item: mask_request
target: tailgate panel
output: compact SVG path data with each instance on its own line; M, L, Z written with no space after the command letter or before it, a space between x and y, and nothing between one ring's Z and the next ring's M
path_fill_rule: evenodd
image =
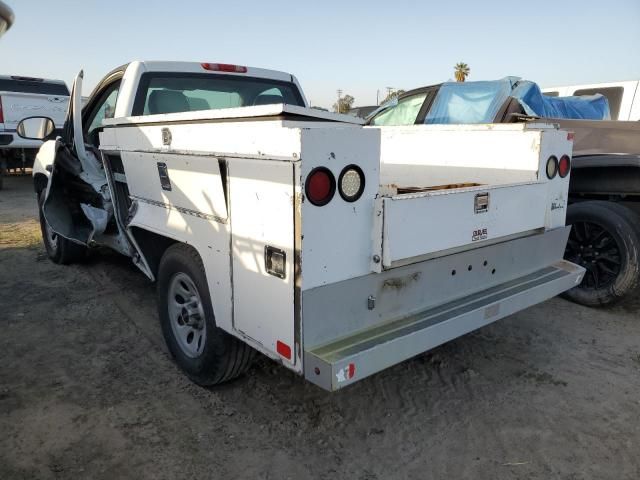
M438 253L471 245L488 243L504 237L508 237L543 228L545 224L547 189L546 183L529 183L531 184L504 185L485 188L480 187L398 195L383 199L383 266L387 268L418 261L419 257L434 256ZM483 200L488 200L488 205L482 209Z
M23 93L3 93L1 96L6 129L15 129L17 125L22 119L33 116L43 116L50 117L58 128L63 125L67 110L69 97L61 96Z

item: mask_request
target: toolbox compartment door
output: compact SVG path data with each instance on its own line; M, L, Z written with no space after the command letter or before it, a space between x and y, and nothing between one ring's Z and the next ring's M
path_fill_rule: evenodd
M544 229L547 206L548 189L546 183L536 183L473 187L394 195L382 199L383 224L382 233L382 258L383 268L390 268L522 236Z
M294 225L295 192L294 185L294 163L262 159L232 159L229 163L230 202L233 298L233 326L241 335L249 337L261 345L270 356L278 359L294 370L301 370L299 340L296 335L294 308L295 266Z

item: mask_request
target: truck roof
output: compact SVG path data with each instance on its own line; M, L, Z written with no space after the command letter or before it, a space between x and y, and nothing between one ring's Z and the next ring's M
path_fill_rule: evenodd
M624 86L638 84L640 80L623 80L621 81L606 82L600 83L596 83L560 85L552 86L541 88L543 92L569 88L570 89L582 89L603 88L607 88L620 86Z
M214 70L216 74L241 75L253 77L264 78L290 82L294 81L294 76L290 73L274 70L238 65L227 64L216 62L196 62L174 61L133 61L127 65L127 68L138 66L145 71L178 72L191 73L201 73L211 69L204 66L233 67L237 67L241 70L235 71L226 71L223 69Z
M0 75L0 80L12 80L17 81L34 82L51 83L67 85L63 80L49 79L34 77L25 76L11 75Z
M0 92L8 92L12 94L27 94L46 95L60 97L65 97L69 96L69 89L64 81L22 76L0 76Z
M208 62L158 61L142 61L136 60L117 68L108 74L96 87L95 92L99 90L103 84L112 81L115 75L122 75L122 82L116 108L115 117L126 117L131 116L136 99L138 85L145 74L157 72L164 74L168 73L173 74L177 77L181 75L189 76L194 74L198 75L207 74L222 76L227 75L238 79L249 78L283 82L294 84L297 91L301 97L302 102L306 107L308 103L296 78L290 73L240 65Z

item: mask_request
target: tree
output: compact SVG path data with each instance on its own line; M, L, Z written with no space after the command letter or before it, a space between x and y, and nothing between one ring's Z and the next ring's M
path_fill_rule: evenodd
M466 63L462 62L458 62L454 67L454 71L455 77L457 82L464 82L469 75L470 73L470 69L469 67Z
M333 105L333 110L338 113L347 113L352 107L355 100L351 95L346 94L346 95L339 97L338 101Z
M387 102L401 95L406 91L402 89L398 90L390 91L387 96L387 97L383 99L380 103L380 105L384 105Z

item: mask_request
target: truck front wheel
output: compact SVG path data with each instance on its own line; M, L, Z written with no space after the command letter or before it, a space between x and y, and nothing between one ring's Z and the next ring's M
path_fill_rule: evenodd
M80 260L86 257L88 249L84 246L73 242L56 234L51 228L45 218L43 212L43 206L45 191L44 189L38 194L39 218L44 245L48 256L54 263L61 264L69 264Z
M163 334L168 348L177 363L192 381L203 386L212 386L232 379L243 373L250 365L256 352L246 344L217 327L213 311L211 299L201 258L193 248L184 244L174 244L166 250L159 264L157 286L159 315Z
M4 189L3 188L3 179L7 172L7 166L5 154L1 149L0 152L0 190Z
M625 207L612 202L598 201L587 201L570 205L567 212L567 223L572 226L565 253L565 259L582 266L587 270L580 285L562 295L573 302L592 307L610 305L620 301L632 292L638 284L640 277L640 218L633 212Z

